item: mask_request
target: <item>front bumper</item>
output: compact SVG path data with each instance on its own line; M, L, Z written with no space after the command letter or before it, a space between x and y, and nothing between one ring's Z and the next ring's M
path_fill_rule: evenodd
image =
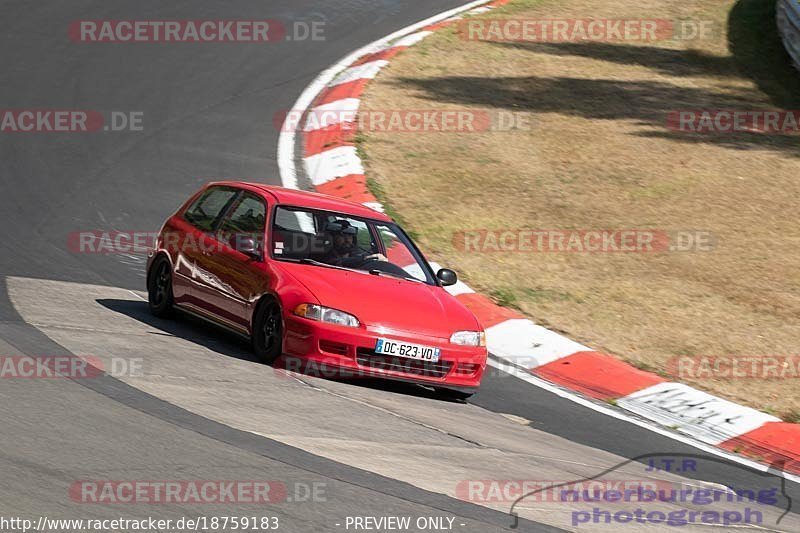
M363 377L376 377L464 391L475 391L479 386L486 367L487 348L452 345L447 339L374 328L351 328L314 321L293 315L285 316L284 365L285 369L326 378L339 379ZM412 359L379 355L373 352L378 338L384 338L440 348L440 359L436 364Z

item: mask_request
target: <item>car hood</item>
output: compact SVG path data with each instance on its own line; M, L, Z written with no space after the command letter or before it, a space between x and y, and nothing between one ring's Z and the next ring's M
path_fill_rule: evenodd
M317 266L281 262L281 267L306 287L317 299L321 305L344 311L354 315L371 330L383 330L387 332L408 333L447 339L456 331L481 329L474 315L441 287L392 278Z

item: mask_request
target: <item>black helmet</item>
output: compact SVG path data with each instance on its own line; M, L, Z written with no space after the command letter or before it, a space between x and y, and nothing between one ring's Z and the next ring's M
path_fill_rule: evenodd
M349 221L343 219L339 219L326 224L326 231L332 235L334 248L338 252L342 253L351 251L356 244L358 228L351 225ZM336 235L348 235L352 236L352 244L346 245L343 243L337 247L336 240Z
M351 225L349 221L344 219L338 219L327 223L326 227L326 231L332 233L336 233L357 234L357 228Z

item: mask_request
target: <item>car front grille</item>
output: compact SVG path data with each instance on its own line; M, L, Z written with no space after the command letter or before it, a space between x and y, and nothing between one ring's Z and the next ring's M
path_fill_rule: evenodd
M397 372L410 375L434 378L442 378L446 376L452 368L453 362L441 360L437 362L431 362L392 356L377 354L372 349L362 348L358 348L357 353L356 360L359 365L374 369Z

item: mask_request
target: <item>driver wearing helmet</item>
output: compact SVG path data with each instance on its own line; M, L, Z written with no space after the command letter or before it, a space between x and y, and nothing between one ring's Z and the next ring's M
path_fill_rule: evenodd
M338 266L351 267L358 267L369 261L387 261L386 257L381 253L370 254L366 251L361 249L357 246L357 238L358 228L352 225L346 220L341 219L330 223L326 226L326 231L331 235L332 247L323 260L326 263Z

